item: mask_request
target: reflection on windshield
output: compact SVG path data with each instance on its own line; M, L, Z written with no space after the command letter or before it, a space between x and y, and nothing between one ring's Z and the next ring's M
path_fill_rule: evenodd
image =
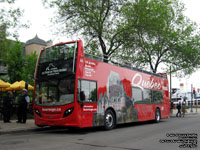
M39 105L48 106L63 105L68 104L74 102L74 83L75 83L74 79L63 79L61 80L57 80L45 82L39 82L36 84L35 97L35 103Z
M76 46L77 43L67 43L67 44L52 46L54 47L50 47L43 51L42 52L40 58L41 56L40 61L40 63L51 62L57 60L66 60L70 58L73 58L74 54L74 53Z

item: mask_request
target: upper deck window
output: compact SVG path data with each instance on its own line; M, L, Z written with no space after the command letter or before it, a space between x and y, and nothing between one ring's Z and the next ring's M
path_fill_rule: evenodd
M74 54L75 49L76 51L77 43L68 43L66 44L58 45L51 47L48 48L43 51L42 51L40 59L40 63L53 62L51 61L62 60L66 60L70 58L73 58Z
M77 54L77 42L73 42L75 43L66 43L58 45L55 45L46 49L41 52L40 60L39 61L37 75L37 79L41 81L48 80L49 80L56 77L57 79L61 79L62 78L68 74L75 73L76 68Z

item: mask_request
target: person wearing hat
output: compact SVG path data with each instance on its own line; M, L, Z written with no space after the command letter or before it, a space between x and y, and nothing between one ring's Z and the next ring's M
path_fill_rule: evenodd
M27 111L29 108L30 99L28 95L27 94L27 90L25 89L22 90L22 95L19 100L18 113L17 112L18 118L17 123L26 123L27 117Z

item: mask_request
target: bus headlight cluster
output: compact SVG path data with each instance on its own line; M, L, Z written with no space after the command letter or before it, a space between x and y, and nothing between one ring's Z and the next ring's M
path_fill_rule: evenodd
M39 116L42 117L40 111L37 109L35 109L35 113Z
M72 115L72 113L74 109L74 107L72 107L68 109L64 112L63 117L63 118L69 116L71 113Z

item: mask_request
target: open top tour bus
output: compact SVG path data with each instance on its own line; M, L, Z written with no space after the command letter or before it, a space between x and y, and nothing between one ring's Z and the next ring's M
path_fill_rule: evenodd
M42 50L39 57L36 69L35 78L35 88L33 96L34 102L34 112L35 124L39 126L63 126L82 127L105 126L105 129L112 129L118 124L132 122L151 120L158 122L162 119L170 116L170 107L167 74L155 74L134 68L123 67L103 62L99 57L84 54L83 45L82 40L63 43L60 43Z

